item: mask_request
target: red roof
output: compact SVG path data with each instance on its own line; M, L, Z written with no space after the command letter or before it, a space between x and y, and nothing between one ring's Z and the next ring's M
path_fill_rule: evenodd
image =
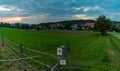
M57 28L57 24L50 24L49 26L51 29L56 28Z
M94 25L94 23L87 23L85 24L84 25L84 26L89 27L93 27Z

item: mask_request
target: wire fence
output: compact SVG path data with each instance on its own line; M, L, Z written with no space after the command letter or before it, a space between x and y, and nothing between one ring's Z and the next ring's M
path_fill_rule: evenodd
M26 49L33 52L39 53L45 55L51 56L55 58L56 58L58 57L54 55L49 53L43 52L36 50L24 47ZM5 41L7 41L7 43L10 42L19 47L20 45L16 43L5 38ZM14 49L18 52L19 50Z
M4 62L13 61L17 61L21 60L25 59L23 60L27 59L31 59L39 57L42 57L40 56L32 56L32 57L20 58L12 59L0 60L0 62Z
M50 54L45 52L41 52L42 51L34 50L34 49L30 49L30 48L23 47L24 49L28 51L35 52L35 53L39 53L39 55L35 55L33 56L33 55L31 56L26 54L26 53L23 53L24 57L20 57L19 55L20 55L20 49L18 49L18 47L20 47L20 45L10 40L9 40L4 37L4 41L2 40L2 45L4 43L4 48L6 48L9 51L9 53L11 53L12 56L13 56L13 58L8 58L8 59L1 59L0 62L13 62L13 61L19 61L21 65L23 63L21 62L22 60L31 60L31 61L39 64L48 68L51 67L49 64L45 64L45 63L41 62L35 58L39 58L42 57L42 55L50 56L50 57L57 58L58 57L52 54ZM25 63L27 63L26 61ZM3 39L3 38L2 38ZM17 48L16 48L17 47Z
M39 64L43 65L47 67L50 67L50 65L43 63L37 60L32 58L31 60ZM20 53L20 51L12 47L14 46L11 45L7 42L5 42L7 46L8 46L13 50L19 53ZM29 56L24 53L24 54L27 58ZM40 54L40 56L41 56L41 55Z

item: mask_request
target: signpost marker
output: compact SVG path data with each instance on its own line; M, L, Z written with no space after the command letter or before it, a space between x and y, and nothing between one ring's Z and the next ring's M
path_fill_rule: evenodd
M46 71L61 71L62 67L63 66L67 64L68 58L69 52L70 54L70 48L66 45L64 45L57 48L58 62L58 63L49 70Z

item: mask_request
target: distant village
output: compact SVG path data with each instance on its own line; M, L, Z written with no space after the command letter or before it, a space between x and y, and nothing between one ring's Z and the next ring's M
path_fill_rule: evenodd
M54 22L45 23L35 24L31 24L19 23L15 23L9 24L11 23L5 23L1 22L0 25L0 27L14 28L23 29L34 29L38 30L47 29L56 30L54 29L65 30L93 30L94 28L95 21L93 20L71 20L69 21ZM117 27L113 30L111 31L118 31L116 32L120 31L119 27L120 29L120 22L113 22L115 23L115 27Z

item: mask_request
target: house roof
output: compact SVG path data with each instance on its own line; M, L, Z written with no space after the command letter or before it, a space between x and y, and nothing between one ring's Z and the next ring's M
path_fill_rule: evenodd
M83 25L89 27L94 26L94 23L87 23Z

